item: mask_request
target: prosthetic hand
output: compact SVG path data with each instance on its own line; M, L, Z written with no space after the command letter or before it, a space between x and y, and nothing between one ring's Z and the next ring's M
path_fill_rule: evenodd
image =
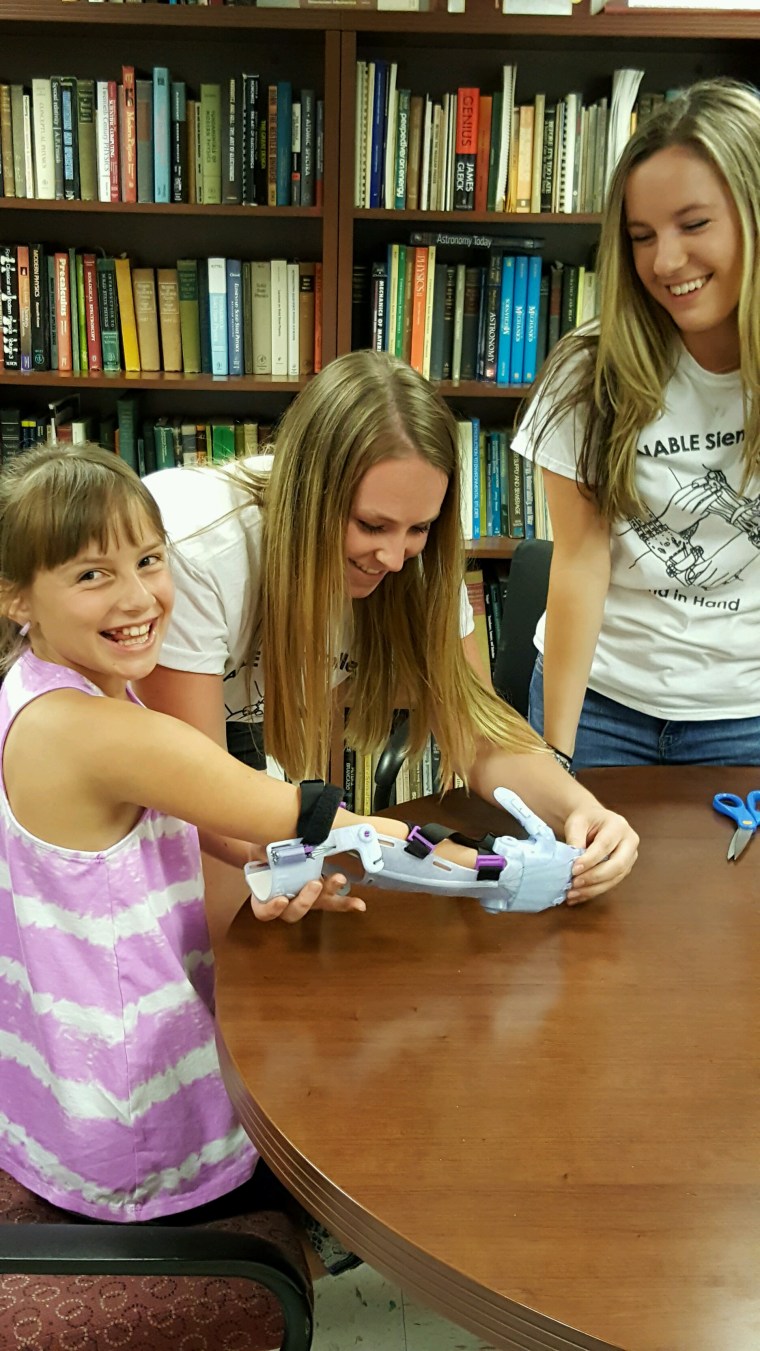
M518 820L528 834L528 840L518 840L511 836L488 837L482 841L467 840L439 826L413 827L406 841L380 835L383 864L382 872L366 873L358 885L476 897L485 910L495 913L510 911L537 912L562 903L572 880L572 864L582 851L557 841L551 829L512 792L502 788L494 791L495 800ZM435 846L449 836L459 843L472 846L478 851L474 870L452 863L434 853Z
M365 872L356 885L474 897L490 912L519 911L536 912L562 903L572 881L572 864L582 851L558 842L550 828L515 795L505 788L494 791L495 800L519 821L529 835L525 841L508 836L490 837L481 842L467 841L440 826L413 827L406 841L379 834L367 823L331 831L320 845L311 846L298 839L271 844L267 850L268 864L247 864L245 876L253 895L262 903L280 895L294 896L309 881L336 868L328 862L331 855L349 851L358 853ZM474 870L448 861L433 853L436 845L449 836L478 850Z

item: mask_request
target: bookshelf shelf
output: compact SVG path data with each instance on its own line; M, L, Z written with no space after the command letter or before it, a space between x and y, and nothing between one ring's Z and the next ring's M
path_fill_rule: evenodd
M0 211L23 212L33 211L47 213L120 215L187 217L230 217L238 220L244 218L257 221L299 218L321 220L323 216L322 207L268 207L257 205L207 205L191 203L137 203L86 201L77 200L69 201L29 198L0 198Z
M461 231L476 225L486 225L490 227L519 226L527 224L598 225L601 219L601 215L589 213L562 214L558 213L522 213L455 211L397 210L370 208L354 208L353 215L355 221L380 221L390 224L397 222L425 222L451 224Z
M474 540L465 541L467 556L483 561L509 559L513 556L520 540L506 537L500 536L496 537L485 537Z
M10 386L21 392L26 387L40 387L64 391L70 389L98 391L181 390L228 395L231 391L261 394L275 393L295 394L307 383L306 379L295 381L284 378L241 376L237 377L162 372L66 374L55 371L0 371L0 388Z
M35 0L33 5L20 0L0 0L0 23L27 27L42 24L55 25L64 28L125 29L128 33L142 29L186 32L196 30L230 35L239 30L276 30L297 29L308 32L336 31L341 27L340 16L328 9L312 10L289 10L227 5L197 6L159 4L152 0L116 9L108 4L95 5L84 0Z

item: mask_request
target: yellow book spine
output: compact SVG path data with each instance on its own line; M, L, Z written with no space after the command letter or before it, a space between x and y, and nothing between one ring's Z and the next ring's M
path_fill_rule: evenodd
M126 372L141 372L140 357L133 297L130 263L128 258L116 258L115 263L119 313Z

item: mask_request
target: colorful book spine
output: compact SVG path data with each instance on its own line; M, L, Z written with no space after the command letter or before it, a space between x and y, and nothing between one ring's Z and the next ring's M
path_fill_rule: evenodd
M210 347L211 357L211 374L218 376L226 376L229 372L227 301L227 284L226 261L223 257L212 257L207 260Z
M171 124L170 101L170 75L167 67L153 67L153 142L154 199L155 203L168 203L171 199Z
M497 385L506 386L510 384L510 369L515 273L515 256L504 254L502 262L499 332L497 355Z

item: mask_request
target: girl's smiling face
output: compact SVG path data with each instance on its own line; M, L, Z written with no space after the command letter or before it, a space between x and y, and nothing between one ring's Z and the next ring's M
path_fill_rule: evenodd
M78 671L111 697L124 697L127 683L147 676L155 666L173 605L174 589L166 555L166 546L146 519L134 544L111 534L105 552L94 540L73 558L52 569L38 571L29 587L20 592L7 608L11 618L21 625L28 624L31 649L38 658Z
M739 349L737 313L743 270L743 244L738 211L726 183L704 158L686 146L673 146L658 152L635 167L628 177L625 194L625 214L636 273L648 293L673 319L690 354L707 370L720 371L739 367Z
M345 537L346 578L349 595L354 599L364 598L372 593L388 573L400 571L406 561L419 555L425 547L431 524L439 515L448 485L447 476L415 452L401 457L386 458L368 470L360 481L352 502Z

